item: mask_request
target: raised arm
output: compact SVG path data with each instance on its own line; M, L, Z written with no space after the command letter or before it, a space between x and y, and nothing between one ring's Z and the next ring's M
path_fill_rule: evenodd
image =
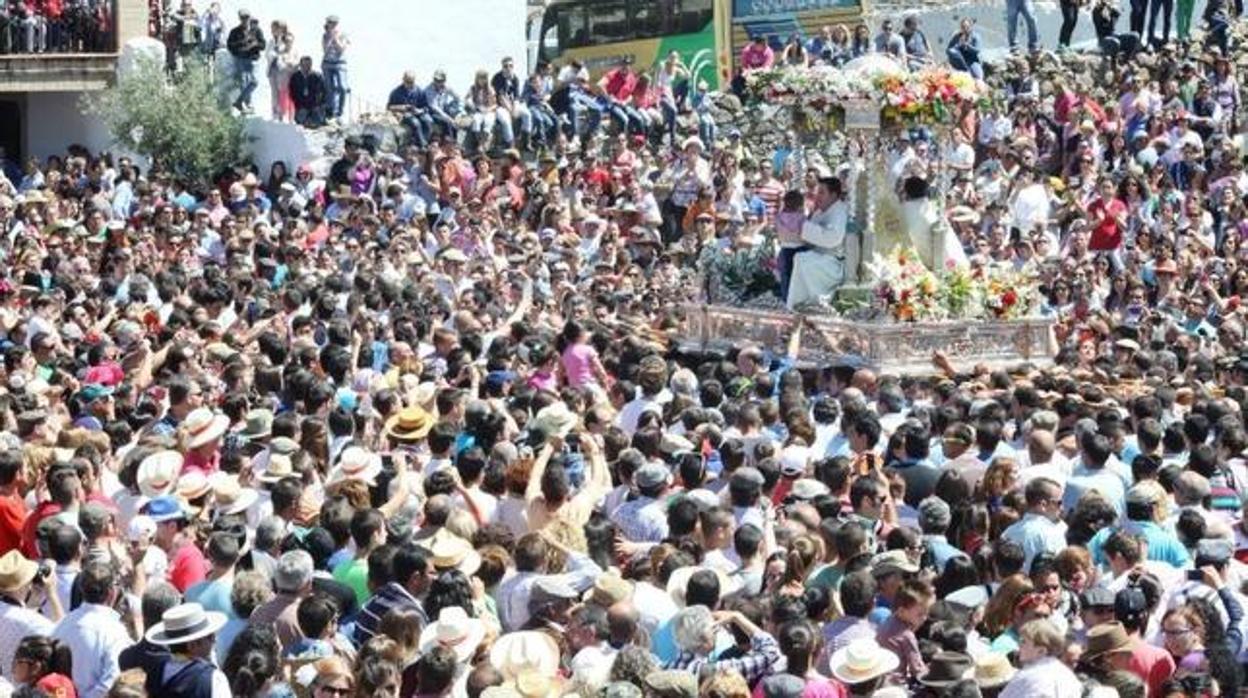
M553 454L553 449L550 443L544 444L534 464L525 493L526 502L533 502L541 493L541 481L549 461Z
M410 495L410 488L407 481L409 476L407 460L408 456L406 452L400 451L394 451L392 456L396 471L393 481L395 485L394 491L388 501L383 504L379 509L383 516L388 519L396 515L407 501Z

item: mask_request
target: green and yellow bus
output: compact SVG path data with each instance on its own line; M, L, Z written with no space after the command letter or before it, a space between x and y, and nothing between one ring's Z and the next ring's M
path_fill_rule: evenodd
M751 37L762 34L775 46L782 45L794 32L810 39L825 25L862 21L864 0L550 0L542 12L536 43L536 57L547 62L565 64L573 59L583 62L596 77L623 58L629 56L640 69L659 64L670 51L677 51L694 77L715 87L729 80L741 48Z

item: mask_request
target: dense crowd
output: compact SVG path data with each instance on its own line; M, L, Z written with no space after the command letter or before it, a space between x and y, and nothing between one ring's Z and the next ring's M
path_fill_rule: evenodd
M413 75L390 98L413 138L394 153L352 136L327 172L305 163L226 167L214 183L193 182L79 146L45 161L3 162L0 196L0 695L71 697L715 696L1193 697L1237 694L1244 682L1248 540L1248 356L1243 356L1248 217L1233 33L1208 22L1201 43L1112 42L1061 61L1041 52L982 67L995 91L989 104L963 106L949 129L904 129L888 162L902 198L931 198L971 265L1007 265L1036 275L1061 348L1052 364L961 368L939 353L930 375L884 375L860 365L804 366L800 324L785 352L744 344L723 355L687 350L671 340L685 303L702 299L695 259L764 245L780 259L809 244L836 260L848 232L839 169L792 134L768 152L699 120L669 120L648 140L624 102L598 94L553 124L528 111L541 154L477 154L504 116L495 82L518 83L508 62L474 86L497 111L475 111L468 128L436 119ZM215 23L218 44L254 47L258 26L245 14L234 30ZM325 42L344 65L350 44L330 17ZM588 84L579 65L551 69L553 85ZM637 75L623 64L601 80L607 95Z

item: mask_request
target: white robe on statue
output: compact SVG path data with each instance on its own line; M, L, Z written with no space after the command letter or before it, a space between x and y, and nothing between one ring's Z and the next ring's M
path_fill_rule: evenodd
M957 237L945 222L940 220L942 214L940 202L928 198L923 198L906 201L902 204L902 215L903 225L910 243L918 254L925 267L933 271L939 271L951 260L955 266L962 266L968 263L967 257Z
M785 302L790 309L830 294L845 281L845 238L849 215L848 205L842 200L809 217L803 226L801 236L804 242L811 245L812 249L796 255L788 297Z

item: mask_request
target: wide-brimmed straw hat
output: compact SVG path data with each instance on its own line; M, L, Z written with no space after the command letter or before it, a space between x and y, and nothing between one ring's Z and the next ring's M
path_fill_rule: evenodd
M142 460L136 473L136 479L140 492L143 496L151 498L169 494L174 491L183 462L183 454L173 450L163 450L150 454Z
M866 682L892 672L899 666L900 660L896 654L884 648L873 639L866 638L854 641L833 654L829 663L833 676L845 684L854 685Z
M1016 671L1006 655L996 652L988 652L978 657L975 664L973 675L976 682L981 689L997 688L1003 686L1012 679Z
M28 559L16 550L11 550L0 557L0 592L12 592L22 588L33 580L38 571L38 563Z
M467 576L471 576L480 568L481 556L474 548L470 542L458 536L443 529L426 541L425 546L430 552L432 565L439 570L458 569Z
M536 631L518 631L503 635L496 640L491 649L489 661L506 679L513 679L526 671L536 671L544 675L555 676L560 666L560 650L554 639L544 632Z
M427 653L437 645L453 651L460 662L468 662L484 638L486 631L485 625L480 619L469 617L465 610L457 606L442 608L437 620L423 628L420 637L420 648L422 653Z
M421 407L408 407L401 410L386 422L382 435L387 438L398 441L417 441L426 437L434 424L434 420L431 414Z
M241 486L236 476L227 473L217 472L211 478L214 495L214 503L215 511L220 515L231 515L243 513L259 500L259 492L252 488L245 488Z
M213 611L206 611L199 603L186 603L175 606L164 612L161 622L149 629L145 636L146 641L165 646L182 644L215 634L225 625L227 619L224 614Z
M176 489L176 495L183 500L188 502L200 498L212 491L212 486L208 478L201 470L191 470L178 477Z
M215 414L210 408L199 408L189 413L182 427L187 438L187 447L191 449L198 448L221 438L229 427L229 418L223 415Z
M379 455L358 446L352 446L343 450L338 463L331 471L329 477L329 482L333 483L351 479L360 480L369 484L375 484L376 476L382 472L382 461Z

